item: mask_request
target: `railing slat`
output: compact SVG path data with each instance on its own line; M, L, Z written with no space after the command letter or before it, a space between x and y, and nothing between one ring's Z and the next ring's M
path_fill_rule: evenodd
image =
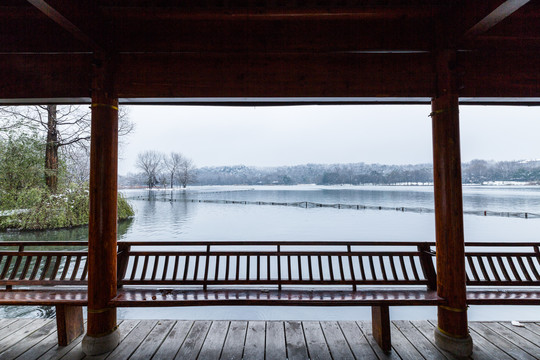
M186 256L186 260L185 260L183 276L182 281L184 281L184 283L187 279L188 272L190 260L190 255Z
M249 280L250 278L250 258L252 257L248 256L247 255L246 271L246 279Z
M216 282L219 278L219 272L220 260L220 256L216 256L215 275L214 280L216 280Z
M21 273L19 279L21 280L26 279L26 276L33 257L29 256L25 256L25 260L22 272Z
M472 257L467 255L466 254L466 258L470 268L474 281L479 281L479 277L478 273L476 269L476 265L475 265Z
M147 279L146 278L146 274L147 272L150 255L147 255L143 256L144 259L142 272L141 275L141 280Z
M378 280L377 273L376 274L374 263L373 256L368 256L369 264L372 277L373 280Z
M496 258L505 279L505 281L512 281L511 277L510 277L505 264L502 258L502 256L497 256Z
M139 256L135 255L131 274L130 276L130 280L134 280L134 279L136 275L136 271L138 267Z
M60 256L56 256L55 259L55 264L52 271L50 278L50 280L55 280L57 274L60 266L62 257Z
M327 256L328 263L329 265L329 269L330 277L331 281L335 281L334 276L334 272L333 265L332 256Z
M5 260L3 270L0 274L0 279L5 279L8 273L10 265L11 265L12 257L13 256L9 255L6 258L6 262ZM0 263L1 261L3 259L0 259Z
M532 281L532 279L522 259L523 258L519 256L517 257L516 257L518 264L520 267L527 281Z
M365 281L367 280L364 267L363 258L362 256L358 256L360 270L361 272L361 281Z
M540 275L535 265L532 257L527 257L527 260L534 275L536 279L536 280L540 280Z
M43 270L42 268L41 274L39 280L42 281L44 280L50 267L51 260L52 256L51 255L47 255L49 256L46 256L45 264Z
M173 270L173 274L172 278L175 282L178 278L179 262L180 258L177 254L175 257L175 261Z
M382 256L377 257L379 258L379 265L380 265L384 281L388 281L387 275L386 268L384 261L384 256L380 255Z
M236 257L236 264L235 279L238 281L240 277L240 267L241 259L239 255L237 256Z
M195 260L193 280L197 280L198 278L198 274L200 262L200 257L198 256L196 256Z
M354 283L353 287L353 291L356 291L357 289L356 280L356 276L354 270L354 266L351 255L348 255L348 259L349 269L351 276L351 278ZM347 247L349 254L351 251L351 246L349 246Z
M308 263L309 279L311 281L313 281L313 276L312 257L310 256L308 256Z
M406 267L405 263L404 258L403 256L398 256L400 263L403 275L405 280L409 280L409 275L407 270Z
M393 256L389 256L389 258L391 269L392 275L394 280L398 280L398 277L395 265L394 258Z
M14 266L9 277L10 280L13 280L16 276L18 272L18 270L20 266L22 258L22 256L18 256L16 259Z
M297 257L298 267L299 280L303 280L302 267L302 258L303 257L299 256Z
M320 280L323 281L324 279L323 269L322 262L322 257L320 256L316 257L318 258L318 262L319 272Z
M70 281L74 281L75 280L78 273L82 256L76 256L76 260L74 266L73 271L70 278Z
M168 270L169 264L169 256L165 256L164 264L162 273L161 280L165 280L167 277Z
M160 256L155 256L155 259L152 273L151 278L151 280L155 280L155 279L157 275L158 268Z
M72 256L68 255L64 264L64 268L61 275L60 280L65 280L67 275L68 274L71 261Z
M516 280L519 281L521 281L522 280L518 272L512 259L512 256L506 256L506 258L509 264L511 270L514 275Z
M80 279L82 280L86 280L88 272L88 261L86 257L85 261L82 274ZM81 256L81 260L82 262L82 258Z
M291 257L289 254L287 257L287 262L288 276L288 280L292 280L292 272Z
M499 275L495 265L491 256L489 256L487 257L489 268L490 266L491 271L493 274L496 280L497 281L501 281L501 279Z
M229 280L230 261L230 257L228 254L226 257L226 261L225 278L227 280Z
M476 257L480 267L480 269L485 280L489 281L491 280L488 273L487 272L483 259L483 257L478 256Z
M419 275L415 261L415 260L414 256L410 255L409 254L409 258L411 265L411 267L413 271L414 279L417 281L421 280L419 276Z

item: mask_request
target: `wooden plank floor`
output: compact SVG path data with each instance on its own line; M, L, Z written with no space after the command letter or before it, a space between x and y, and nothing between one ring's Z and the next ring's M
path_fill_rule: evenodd
M304 359L455 359L434 345L433 339L434 321L392 321L392 353L383 354L371 338L371 323L363 321L195 321L149 320L125 320L120 323L122 341L112 353L86 359L204 359L259 359L263 360ZM81 349L82 336L66 347L57 347L55 319L0 319L0 360L21 359L25 360L38 359L85 359ZM485 360L500 359L540 359L540 323L529 322L523 327L516 327L507 322L474 322L469 324L474 343L473 359Z

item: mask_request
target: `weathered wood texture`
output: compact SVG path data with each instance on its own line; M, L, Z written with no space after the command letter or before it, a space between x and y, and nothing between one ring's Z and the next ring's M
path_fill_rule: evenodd
M458 82L455 65L456 59L455 51L444 50L437 54L437 97L433 97L432 104L433 157L436 242L437 270L437 293L448 301L447 306L439 306L438 313L438 326L446 334L460 338L468 336L467 320L465 254L463 220L460 144L459 127Z
M361 321L304 321L300 322L264 321L209 321L125 320L119 324L122 341L112 352L91 359L186 359L266 359L273 360L299 357L303 359L367 359L458 360L436 346L433 337L434 324L427 321L393 321L391 327L394 343L390 353L384 354L367 340L371 338L370 323ZM46 319L0 319L0 359L84 359L80 345L81 335L68 347L55 346L54 322ZM540 359L540 323L524 322L525 327L516 327L507 322L472 322L470 328L475 345L472 358L476 360L503 359Z
M436 300L423 290L409 289L407 285L422 285L431 288L436 281L434 243L391 242L387 243L355 242L230 242L208 242L119 242L118 247L118 263L117 280L119 285L124 285L122 301L148 300L155 295L157 300L181 301L182 289L188 290L183 301L208 301L209 305L216 301L272 300L311 301L339 300L404 302ZM54 305L73 301L73 305L85 305L87 298L84 287L87 283L87 242L4 242L0 255L0 284L12 289L0 292L0 304L13 304L21 301ZM538 301L539 296L533 287L540 285L540 246L535 243L466 243L465 266L468 289L467 296L471 302L492 304L506 300L513 303ZM302 287L326 286L311 295L302 294ZM241 285L244 290L235 289L219 290L222 285ZM375 291L371 285L387 285L393 288ZM521 287L498 292L495 287ZM70 247L80 250L55 250L57 246ZM167 286L170 290L156 291L155 286ZM258 289L263 284L268 291L259 293ZM167 251L159 249L163 246L174 246ZM52 285L68 285L71 287L53 288ZM150 285L154 287L143 289L140 285ZM23 290L18 286L32 286Z
M65 304L56 306L56 319L58 338L58 346L66 346L79 336L84 332L83 316L82 307L80 306L73 306Z
M538 68L540 48L540 5L536 1L518 0L450 1L434 0L371 2L355 1L338 2L324 1L281 2L269 1L226 1L181 2L170 0L151 2L135 0L121 1L78 1L40 0L18 1L10 0L0 6L0 76L3 80L0 86L0 99L30 101L74 102L90 98L93 53L105 51L119 55L117 86L119 98L148 98L148 102L166 103L180 97L387 97L391 103L393 97L423 97L424 101L436 95L437 88L433 61L435 50L450 43L460 53L457 64L464 77L460 97L539 97L540 91Z
M88 324L87 335L97 337L103 336L114 330L116 326L116 308L109 308L109 300L116 295L117 283L117 172L118 154L118 101L115 95L114 82L114 64L111 60L104 57L97 57L94 61L94 67L92 93L92 115L91 138L89 200L90 205L88 253Z
M385 352L389 352L391 349L391 340L390 317L389 306L372 306L372 330L373 336L375 340L379 345L381 349Z

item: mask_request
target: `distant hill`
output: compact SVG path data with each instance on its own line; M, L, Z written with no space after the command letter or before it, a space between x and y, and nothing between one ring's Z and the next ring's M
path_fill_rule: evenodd
M279 184L283 185L304 184L319 184L324 185L347 184L416 184L433 183L432 164L400 165L393 165L352 163L350 164L309 164L293 166L269 167L258 167L241 165L233 166L205 167L197 169L197 180L196 185L264 185ZM475 184L489 182L527 182L540 184L540 160L504 161L500 162L480 160L474 160L462 165L463 183ZM144 178L138 174L129 174L118 179L121 186L139 186L144 185Z

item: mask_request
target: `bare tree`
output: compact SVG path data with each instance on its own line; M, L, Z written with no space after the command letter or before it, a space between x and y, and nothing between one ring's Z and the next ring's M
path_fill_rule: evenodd
M64 106L50 105L37 105L33 106L16 106L0 107L0 118L4 127L15 128L31 128L46 133L45 166L45 180L47 185L52 192L56 192L58 184L58 157L59 149L63 147L73 149L79 149L89 153L91 122L91 112L89 107L80 105L68 105ZM126 108L120 108L119 117L119 136L125 136L133 131L134 125L128 118Z
M182 154L178 153L171 152L169 156L164 158L164 163L168 173L170 177L170 184L172 190L174 183L174 178L179 174L181 166L184 161L184 158Z
M178 174L178 178L183 188L186 188L187 185L196 181L196 174L195 172L196 168L192 160L185 157L181 163Z
M90 158L88 153L84 149L76 148L67 148L63 153L63 157L65 162L66 168L66 174L68 183L71 183L81 185L89 182L90 174Z
M163 156L161 153L154 151L146 151L142 153L139 153L137 158L136 165L144 174L146 179L147 184L150 189L157 185L163 160Z

